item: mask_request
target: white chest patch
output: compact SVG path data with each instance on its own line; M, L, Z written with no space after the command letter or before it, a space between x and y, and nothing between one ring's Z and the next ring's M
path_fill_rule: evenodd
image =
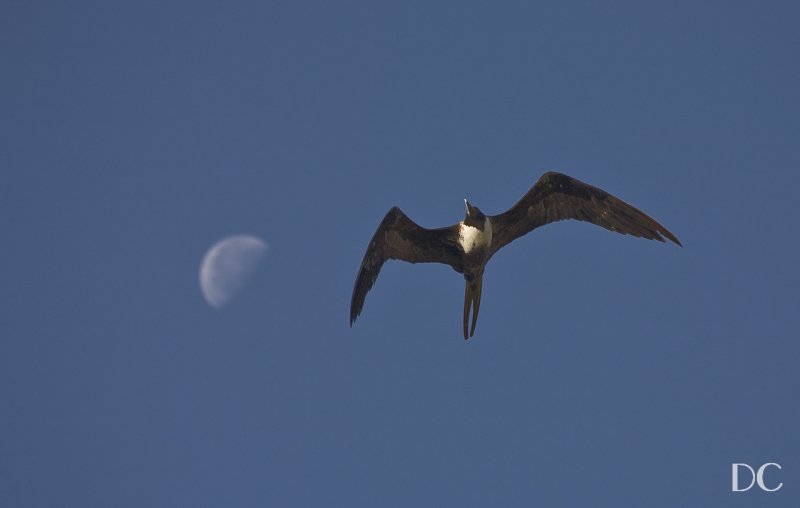
M459 241L465 253L471 252L474 248L487 247L491 244L492 236L492 226L488 216L485 220L483 232L477 228L460 223L459 237Z

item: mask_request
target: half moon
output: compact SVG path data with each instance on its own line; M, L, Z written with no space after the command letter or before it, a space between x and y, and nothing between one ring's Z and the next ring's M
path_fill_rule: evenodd
M214 244L206 253L200 267L199 276L199 282L202 294L209 305L216 309L223 307L236 296L252 277L266 254L268 247L264 241L254 236L248 235L236 235L225 238Z

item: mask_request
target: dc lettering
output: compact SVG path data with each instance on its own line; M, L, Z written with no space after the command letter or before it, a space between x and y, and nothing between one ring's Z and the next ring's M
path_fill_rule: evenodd
M777 463L765 463L755 470L749 465L744 463L732 463L732 485L731 490L734 492L744 492L749 490L757 483L759 488L766 492L775 492L782 488L783 484L782 482L771 488L766 485L764 477L767 468L772 467L779 470L783 468ZM740 487L739 478L741 468L745 468L749 471L750 477L750 483L745 487Z

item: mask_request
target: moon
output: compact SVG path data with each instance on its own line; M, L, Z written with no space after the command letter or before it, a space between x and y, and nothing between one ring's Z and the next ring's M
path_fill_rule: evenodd
M215 309L220 309L232 300L248 282L262 261L268 249L267 244L259 238L251 235L235 235L223 239L214 244L206 253L201 264L199 272L199 283L201 291L207 303Z

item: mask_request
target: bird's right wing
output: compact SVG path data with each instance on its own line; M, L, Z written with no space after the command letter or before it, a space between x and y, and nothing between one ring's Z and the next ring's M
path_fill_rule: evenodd
M544 174L530 190L509 210L501 214L490 217L494 229L492 243L492 254L510 242L541 226L557 221L568 219L590 222L614 232L664 242L665 237L680 246L681 242L669 230L641 211L618 198L600 189L563 174L552 172Z
M443 228L431 229L423 228L412 221L397 207L393 207L382 220L368 246L359 270L353 290L350 311L350 323L351 327L362 311L366 296L374 284L384 263L391 258L413 263L441 263L449 265L459 272L463 271L461 258L462 252L459 246L453 239L457 237L457 225Z

